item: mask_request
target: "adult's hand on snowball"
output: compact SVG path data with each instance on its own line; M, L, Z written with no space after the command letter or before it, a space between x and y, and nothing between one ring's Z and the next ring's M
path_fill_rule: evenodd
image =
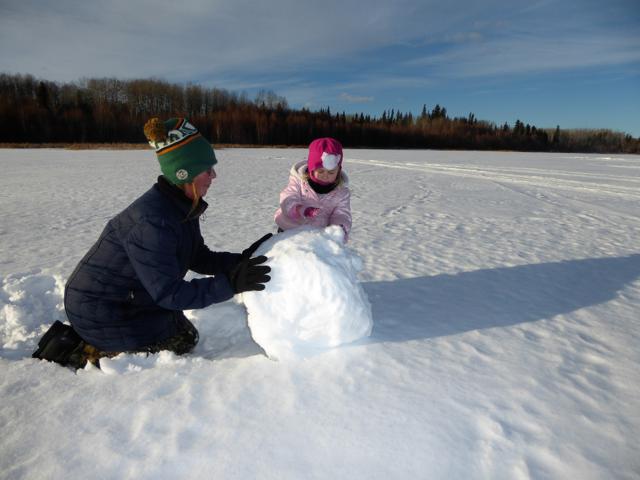
M252 258L244 258L226 274L234 293L241 293L247 291L260 291L265 289L265 284L272 278L267 274L271 271L271 267L262 264L267 261L267 257L263 255Z

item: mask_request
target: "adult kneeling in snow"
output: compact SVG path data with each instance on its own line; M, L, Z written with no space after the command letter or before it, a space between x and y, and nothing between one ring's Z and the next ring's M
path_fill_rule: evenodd
M123 352L156 352L167 349L179 354L188 353L198 342L198 332L181 311L188 309L197 309L230 299L236 293L264 289L264 283L268 282L270 267L263 265L267 257L250 258L262 241L271 236L267 235L241 253L211 252L204 242L200 232L199 218L208 206L202 199L216 176L214 167L217 161L212 147L186 119L170 119L164 122L154 117L145 126L145 134L156 152L162 172L155 185L109 222L96 243L83 258L69 279L65 289L65 310L72 327L79 336L77 344L73 345L76 334L69 327L59 324L44 336L34 356L81 368L88 361L96 363L99 358ZM187 270L215 276L184 281Z

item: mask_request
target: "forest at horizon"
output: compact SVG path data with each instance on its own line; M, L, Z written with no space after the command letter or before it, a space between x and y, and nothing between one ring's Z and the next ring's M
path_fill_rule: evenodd
M350 148L404 148L573 152L592 153L640 153L640 139L625 133L604 129L593 130L583 129L540 128L517 119L513 125L507 123L500 125L476 118L473 112L464 117L451 117L444 106L423 104L419 115L390 109L379 116L360 113L331 112L328 106L315 111L290 108L287 99L271 91L261 90L252 100L246 94L192 84L181 85L157 79L120 80L115 78L91 78L72 83L59 83L35 78L31 75L16 75L3 73L0 79L0 144L69 144L140 143L145 142L142 126L151 117L169 118L175 116L187 117L213 144L256 145L307 145L314 137L333 136Z

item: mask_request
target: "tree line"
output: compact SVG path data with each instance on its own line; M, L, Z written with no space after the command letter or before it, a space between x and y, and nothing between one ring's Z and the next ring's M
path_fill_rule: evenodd
M640 140L626 134L609 130L584 130L542 129L518 120L512 125L478 120L472 112L465 117L450 117L445 107L436 104L432 109L423 104L420 115L390 109L377 116L360 113L331 112L329 108L314 111L290 108L286 99L269 90L262 90L251 100L246 93L238 93L218 88L208 88L195 84L174 84L158 79L121 80L114 78L91 78L72 83L60 83L37 79L30 75L0 74L0 143L140 143L145 141L141 126L151 117L186 116L213 144L264 145L307 145L314 137L329 136L339 138L346 147L542 151L615 153L640 153Z

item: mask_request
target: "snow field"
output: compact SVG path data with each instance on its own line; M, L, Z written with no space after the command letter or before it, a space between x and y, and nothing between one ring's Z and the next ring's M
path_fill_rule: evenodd
M104 363L102 371L91 368L77 373L29 358L40 335L54 319L64 318L61 303L64 282L109 218L150 186L158 172L152 152L93 152L50 150L2 150L0 186L0 375L1 478L66 478L69 471L95 471L100 478L349 478L634 479L639 476L640 400L640 207L640 156L622 156L461 152L345 150L345 166L351 178L354 227L348 246L364 261L359 280L371 304L374 327L370 337L303 359L274 363L251 338L244 306L232 301L188 313L202 335L195 352L182 358L166 353L150 356L122 355ZM220 149L217 179L211 190L203 234L212 249L240 251L274 227L272 217L290 166L305 156L301 149Z

